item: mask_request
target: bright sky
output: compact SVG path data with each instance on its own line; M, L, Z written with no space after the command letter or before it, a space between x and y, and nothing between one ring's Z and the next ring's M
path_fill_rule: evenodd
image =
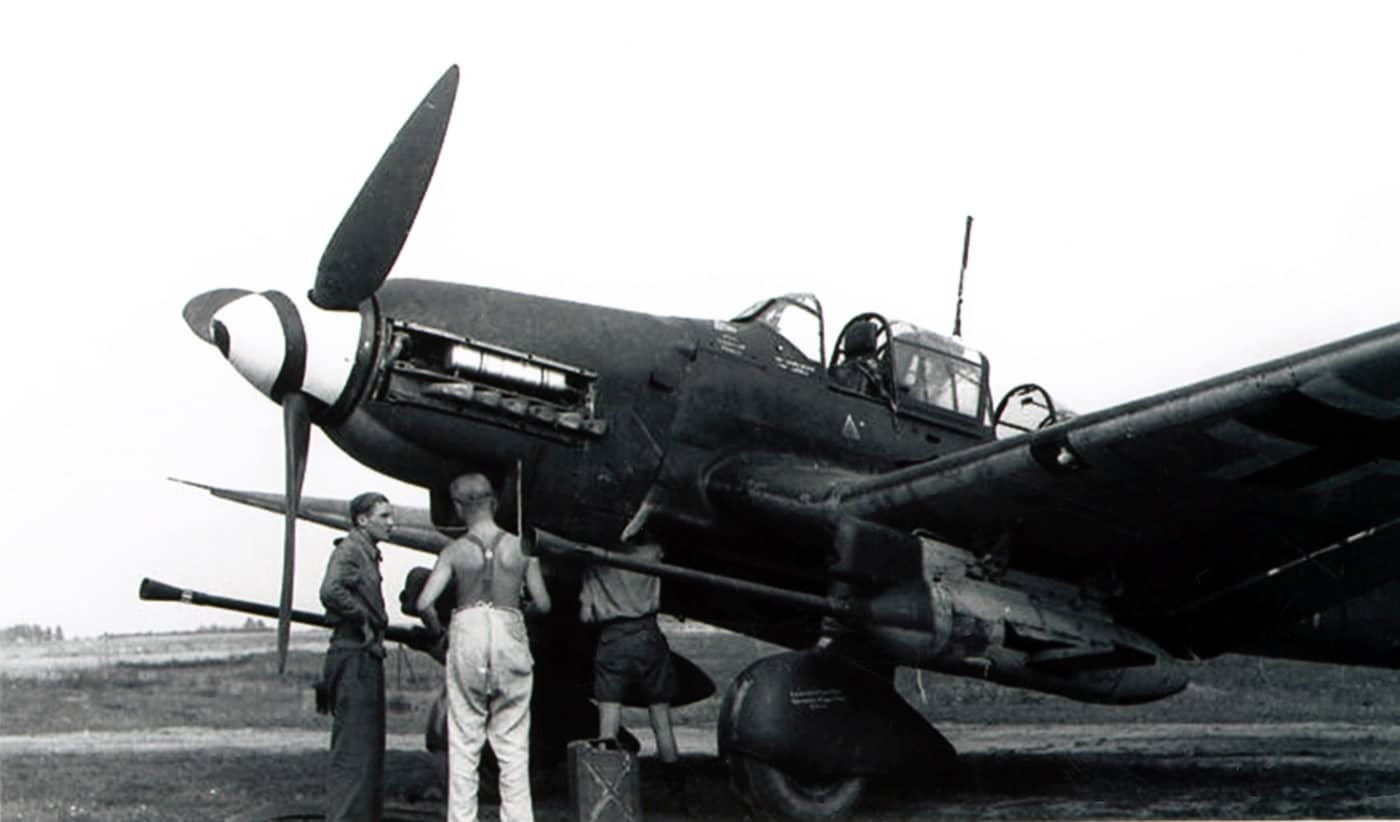
M996 391L1033 379L1080 412L1104 407L1397 320L1400 295L1400 112L1395 103L1400 7L1351 3L824 3L820 2L590 3L17 3L0 21L0 81L6 113L0 194L8 289L2 336L11 363L6 391L5 572L0 575L0 624L61 625L69 636L241 622L241 616L136 599L142 576L247 599L276 600L281 521L167 482L170 475L241 488L281 489L280 413L185 328L179 310L190 296L218 286L304 290L339 216L405 117L448 64L460 63L463 77L439 170L395 274L469 282L671 315L726 318L761 296L811 290L824 300L829 335L851 314L873 309L941 331L951 330L964 216L975 215L963 334L991 358ZM425 504L426 496L354 465L317 432L312 444L307 494L339 497L381 486L398 502ZM333 532L304 526L295 604L311 609ZM416 556L392 549L385 573L391 598Z

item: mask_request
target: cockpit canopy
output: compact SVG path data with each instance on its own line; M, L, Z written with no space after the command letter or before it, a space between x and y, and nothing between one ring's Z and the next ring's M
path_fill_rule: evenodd
M878 377L870 391L886 397L895 408L914 413L952 413L984 426L990 412L987 359L979 352L964 345L960 339L928 331L904 321L887 321L879 314L861 314L848 323L837 338L831 357L830 370L834 372L847 356L847 334L874 324L876 339L872 368ZM733 322L765 324L795 350L817 365L824 361L825 343L821 302L813 294L799 293L770 298L754 304L734 318Z
M890 345L894 386L899 403L949 411L980 421L986 418L989 393L986 388L987 361L984 355L966 346L958 339L927 331L903 321L892 321L890 325Z

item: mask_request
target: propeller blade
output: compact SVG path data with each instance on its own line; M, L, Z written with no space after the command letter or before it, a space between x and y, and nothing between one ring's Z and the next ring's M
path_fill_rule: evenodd
M318 307L336 310L352 310L377 290L391 269L407 237L433 173L439 155L454 102L459 75L458 66L450 66L406 122L379 161L341 221L323 254L310 298Z
M195 335L206 343L215 344L215 339L212 323L213 317L222 307L235 300L252 292L243 289L231 288L223 288L202 293L187 302L182 313L185 320Z
M282 400L286 457L286 511L284 519L284 544L281 589L278 612L277 640L278 672L284 673L289 640L295 557L295 529L307 459L311 421L308 396L299 392L290 392Z

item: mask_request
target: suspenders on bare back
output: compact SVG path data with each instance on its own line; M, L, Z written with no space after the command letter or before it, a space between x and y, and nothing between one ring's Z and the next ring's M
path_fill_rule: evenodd
M474 534L469 532L464 536L480 548L483 558L483 571L481 579L484 597L473 604L460 606L458 610L474 607L484 604L493 609L497 607L494 601L493 582L496 549L507 533L499 530L489 546ZM491 650L492 643L490 624L488 620L486 636L486 653L478 672L486 677L486 688L488 692L498 692L499 683L493 684L492 663L493 656Z
M483 558L482 594L484 594L483 600L494 604L494 594L493 585L495 558L495 551L506 534L506 531L498 531L489 546L474 534L469 532L464 536L481 549Z

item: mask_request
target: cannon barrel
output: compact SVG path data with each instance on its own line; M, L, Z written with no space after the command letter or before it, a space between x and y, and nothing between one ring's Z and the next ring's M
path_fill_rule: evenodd
M534 532L536 553L582 562L591 562L652 575L662 579L687 582L734 594L765 600L859 625L910 630L925 635L934 629L931 593L926 586L918 585L880 590L869 596L812 594L666 563L641 560L595 546L566 539L537 528Z
M569 540L543 530L535 529L535 548L538 553L577 561L592 562L647 574L664 579L688 582L742 595L780 603L814 613L846 619L869 618L859 603L840 597L816 595L665 563L640 560L594 546Z
M184 589L145 577L140 584L139 595L142 600L157 601L176 601L276 619L278 615L278 606L215 595L189 589ZM425 651L431 648L436 640L426 628L390 626L385 629L385 639ZM328 628L333 626L332 620L324 614L293 609L291 613L291 622Z

